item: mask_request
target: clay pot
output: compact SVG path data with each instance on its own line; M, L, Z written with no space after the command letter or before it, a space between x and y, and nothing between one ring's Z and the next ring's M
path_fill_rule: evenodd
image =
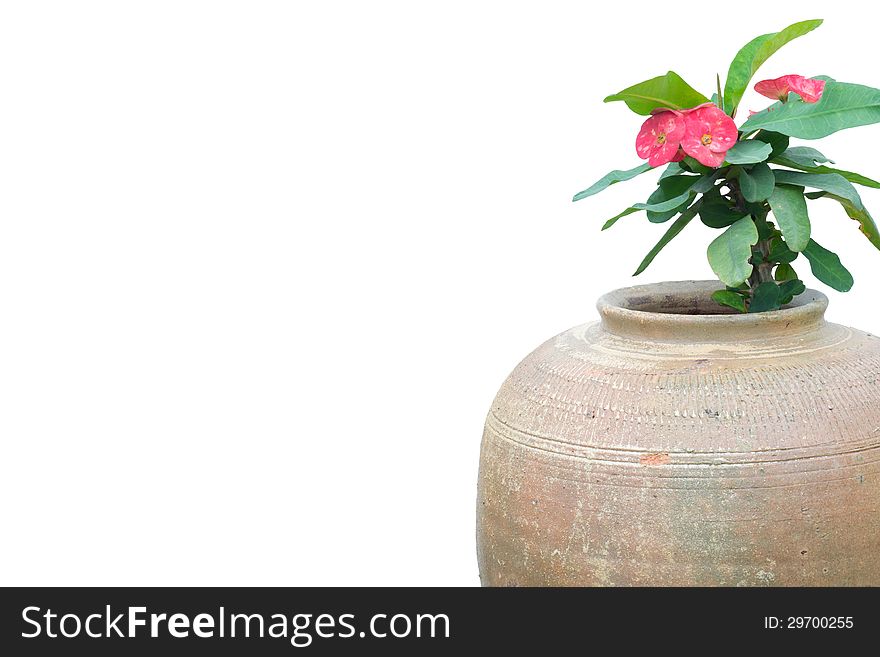
M708 296L720 283L708 281L639 286L612 292L598 301L601 322L573 328L544 343L521 363L503 384L489 413L482 442L477 511L478 561L483 585L785 585L880 585L880 338L823 320L827 297L810 289L781 311L749 315L724 313Z

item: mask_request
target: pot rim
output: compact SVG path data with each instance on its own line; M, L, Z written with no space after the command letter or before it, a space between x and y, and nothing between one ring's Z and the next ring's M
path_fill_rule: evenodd
M817 330L825 323L824 315L829 299L819 291L808 289L780 310L749 314L737 313L732 309L726 310L711 299L711 293L724 287L722 282L710 280L687 280L655 283L617 289L601 296L597 304L603 327L608 332L626 337L645 338L677 342L734 341L757 340L775 336L788 336Z

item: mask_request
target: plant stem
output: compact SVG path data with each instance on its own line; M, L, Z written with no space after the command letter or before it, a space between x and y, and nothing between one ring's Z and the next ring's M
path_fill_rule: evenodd
M770 251L769 240L759 240L756 246L757 246L762 254L764 261L756 265L754 269L757 274L757 280L758 284L765 282L773 282L772 270L774 265L772 262L766 262Z
M770 250L769 239L759 239L755 246L762 255L761 262L754 265L752 273L748 280L750 291L754 294L755 288L762 283L766 282L770 282L774 281L772 271L775 263L768 262ZM730 181L729 184L733 193L735 203L737 208L741 211L746 211L747 205L737 181ZM765 211L760 214L751 214L751 218L760 234L766 221L767 212Z

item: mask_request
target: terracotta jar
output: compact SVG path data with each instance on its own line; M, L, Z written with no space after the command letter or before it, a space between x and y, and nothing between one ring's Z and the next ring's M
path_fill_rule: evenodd
M827 297L810 289L783 310L756 314L727 314L709 298L718 281L665 283L628 288L607 294L597 304L602 321L573 328L544 343L519 364L500 389L488 416L482 443L477 510L478 561L483 585L785 585L880 585L880 338L823 320Z

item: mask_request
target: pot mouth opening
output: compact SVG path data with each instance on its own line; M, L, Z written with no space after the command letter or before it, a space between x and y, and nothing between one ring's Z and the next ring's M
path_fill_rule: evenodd
M758 339L775 335L795 334L818 329L824 322L824 314L828 303L827 296L810 288L779 310L759 313L741 313L718 304L710 297L713 292L724 288L723 282L710 281L680 281L643 285L615 290L601 297L597 304L604 328L612 333L635 337L644 337L676 341L717 341Z

